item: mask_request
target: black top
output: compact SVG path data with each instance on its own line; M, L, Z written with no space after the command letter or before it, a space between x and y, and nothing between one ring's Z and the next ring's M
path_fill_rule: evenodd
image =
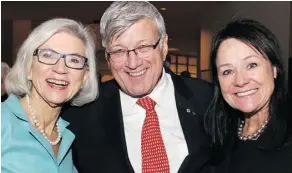
M292 145L288 146L274 150L270 150L266 151L258 148L259 141L239 141L237 148L233 152L231 156L230 168L229 172L236 173L292 173Z
M238 139L237 134L237 130L233 130L234 137L232 142L228 145L228 151L226 157L219 167L218 173L292 173L292 143L291 126L287 126L287 132L283 142L277 141L277 136L282 135L278 131L274 131L271 124L268 123L267 129L263 133L257 140L252 140L242 141Z

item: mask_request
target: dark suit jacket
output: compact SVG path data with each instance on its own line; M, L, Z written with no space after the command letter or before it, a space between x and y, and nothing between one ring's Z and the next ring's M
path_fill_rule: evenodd
M73 156L76 168L82 173L129 173L134 172L128 157L124 129L118 84L113 80L102 84L99 98L94 102L79 108L68 108L64 110L63 118L71 123L69 127L76 135L76 139L73 148ZM179 170L180 173L202 173L209 172L209 161L211 152L210 143L205 134L203 121L204 117L204 113L208 106L211 100L212 94L211 84L204 81L191 78L183 78L172 73L173 72L167 72L171 74L174 85L176 102L179 118L186 141L189 153L183 162Z

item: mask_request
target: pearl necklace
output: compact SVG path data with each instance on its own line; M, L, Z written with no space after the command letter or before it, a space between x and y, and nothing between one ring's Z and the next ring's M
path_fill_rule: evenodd
M242 135L244 123L245 123L244 119L242 122L241 120L241 123L238 128L238 135L239 139L244 141L249 140L257 140L259 136L263 133L269 120L269 117L268 119L264 121L264 122L256 132L250 135L244 136Z
M35 125L38 129L40 132L51 145L56 145L60 142L61 138L61 133L60 131L58 122L56 122L56 126L58 135L57 139L55 141L51 141L47 136L45 133L44 129L40 126L40 122L36 119L36 116L35 116L33 111L32 110L30 103L29 97L30 96L26 95L26 100L28 108L30 115L32 118Z

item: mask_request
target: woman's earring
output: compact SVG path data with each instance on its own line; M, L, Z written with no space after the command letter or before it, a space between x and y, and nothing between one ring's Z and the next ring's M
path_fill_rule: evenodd
M31 76L27 76L27 80L32 80Z

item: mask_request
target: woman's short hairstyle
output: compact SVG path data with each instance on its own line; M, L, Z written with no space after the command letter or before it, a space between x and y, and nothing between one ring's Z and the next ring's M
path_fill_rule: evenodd
M139 20L144 19L150 19L156 23L158 30L158 36L165 36L166 32L164 20L162 16L159 12L156 7L154 7L151 3L143 1L116 1L110 5L105 12L102 17L100 23L100 31L102 40L102 44L105 49L115 36L119 37L121 35L129 28Z
M286 115L280 113L285 103L286 92L284 71L279 43L274 34L264 26L257 21L250 19L242 18L238 18L231 21L221 29L217 33L213 38L211 46L210 61L211 63L212 75L214 86L214 94L212 103L206 113L205 127L208 133L212 138L212 142L222 145L224 137L227 133L229 124L236 115L242 116L244 114L232 109L224 99L221 92L219 82L216 61L218 51L219 47L224 40L231 38L236 39L246 44L261 53L263 57L270 61L273 67L276 67L277 71L277 76L274 80L275 87L270 99L269 108L269 114L271 118L270 122L273 122L275 129L280 128L280 124L285 121L285 117L279 117Z
M8 95L10 93L20 96L23 96L27 94L31 94L32 85L31 80L28 80L28 76L30 72L32 66L33 56L33 52L40 46L48 40L55 34L61 32L65 32L73 35L82 40L85 46L85 55L88 59L89 77L85 83L76 95L72 98L71 103L72 105L79 106L90 102L96 99L98 95L98 86L96 74L96 68L95 45L95 39L93 31L90 27L86 27L82 24L73 20L64 18L57 18L46 21L34 29L29 35L20 48L17 54L16 61L11 70L8 74L5 82Z

